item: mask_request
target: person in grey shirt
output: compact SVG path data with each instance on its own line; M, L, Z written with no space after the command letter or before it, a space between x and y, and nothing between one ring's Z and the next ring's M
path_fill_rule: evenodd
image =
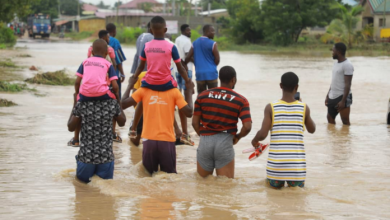
M146 43L151 41L155 38L154 37L151 33L150 25L150 21L147 25L147 33L144 33L139 36L136 42L136 53L134 57L133 64L131 69L131 73L134 74L140 63L140 59L139 58L142 51ZM145 65L144 71L148 70L147 69L147 65Z
M339 62L334 63L333 70L332 79L330 89L326 97L325 104L328 108L328 112L327 117L329 124L336 124L335 120L336 116L340 113L341 119L344 125L350 125L350 108L352 104L352 95L351 88L354 69L352 64L345 56L347 49L346 45L343 43L336 43L332 50L333 52L332 57Z

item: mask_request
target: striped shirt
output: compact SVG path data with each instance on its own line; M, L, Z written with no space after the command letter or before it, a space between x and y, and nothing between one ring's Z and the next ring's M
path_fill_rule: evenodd
M195 102L195 106L194 115L201 116L200 122L201 120L200 134L204 136L213 135L222 132L229 133L235 135L238 129L237 130L238 117L243 123L247 122L251 122L251 119L249 103L246 98L230 89L223 87L217 87L203 92L200 94Z
M272 118L271 141L268 158L267 167L267 178L269 179L283 181L304 181L306 176L306 164L304 144L303 138L305 117L306 105L304 103L297 101L290 103L281 100L271 103L272 111Z

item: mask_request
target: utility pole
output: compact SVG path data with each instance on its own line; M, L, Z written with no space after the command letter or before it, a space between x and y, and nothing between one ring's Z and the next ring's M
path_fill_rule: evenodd
M116 24L118 24L118 20L119 8L119 4L120 0L117 1L116 15Z
M172 0L172 16L175 16L175 0Z
M208 5L208 15L210 18L210 14L211 6L210 0L209 0Z
M384 0L384 4L383 19L383 28L387 27L386 26L386 6L387 0Z
M166 0L165 0L163 4L163 14L166 15L166 2L167 4Z

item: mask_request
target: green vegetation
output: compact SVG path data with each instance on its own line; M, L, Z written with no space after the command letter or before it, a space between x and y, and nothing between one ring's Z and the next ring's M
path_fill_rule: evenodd
M65 69L63 70L61 70L53 72L48 72L40 74L36 74L33 78L26 79L25 81L31 83L41 84L50 85L60 85L65 86L70 85L74 85L75 80L74 78L70 78Z
M5 25L0 22L0 49L4 49L8 47L13 47L16 43L16 38L12 30Z
M8 107L17 105L17 104L11 101L4 99L0 98L0 107Z
M7 60L0 60L0 67L13 68L17 68L16 64L10 59L5 59Z
M11 83L4 81L0 80L0 92L20 92L25 90L35 92L38 90L34 89L28 88L27 84L23 84Z
M91 37L94 33L95 32L88 31L86 32L82 32L76 33L78 32L73 32L65 33L65 38L71 38L71 39L76 41L81 40L87 39L87 38Z
M39 0L13 0L11 1L1 1L0 8L0 23L3 22L7 23L13 19L14 19L15 15L19 17L24 17L28 14L30 13L30 5Z
M122 43L128 44L133 43L135 43L137 39L144 31L142 28L136 27L137 28L129 27L125 27L121 26L117 28L117 33L116 38Z
M18 55L17 56L17 57L24 58L28 58L33 57L29 54L20 54Z

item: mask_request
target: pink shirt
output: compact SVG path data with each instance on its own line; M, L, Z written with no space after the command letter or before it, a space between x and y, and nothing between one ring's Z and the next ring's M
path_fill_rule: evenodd
M176 64L181 61L178 51L175 45L169 42L164 39L159 39L155 38L155 39L145 44L145 46L140 55L140 59L147 62L147 73L144 78L147 83L151 85L162 85L167 83L172 80L170 68L171 66L171 60L172 58Z
M114 49L110 46L108 46L108 54L106 58L107 61L111 62L110 60L115 59L115 53ZM88 50L87 57L91 57L92 55L93 48L91 45ZM112 58L109 60L108 58Z
M82 78L82 84L80 88L80 93L85 96L90 97L97 97L102 96L108 93L109 89L107 82L107 74L110 81L119 79L118 78L114 69L110 62L103 58L98 56L94 56L85 60L80 66L76 74L78 76Z

